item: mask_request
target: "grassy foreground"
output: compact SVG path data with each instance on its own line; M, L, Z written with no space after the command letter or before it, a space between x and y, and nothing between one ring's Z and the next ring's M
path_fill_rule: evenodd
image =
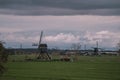
M98 57L84 56L80 56L79 61L75 62L8 62L6 66L7 66L8 70L0 79L1 80L120 80L120 57L112 56L104 56Z

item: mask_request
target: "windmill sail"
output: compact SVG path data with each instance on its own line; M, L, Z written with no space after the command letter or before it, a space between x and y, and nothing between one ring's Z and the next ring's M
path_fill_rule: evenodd
M42 41L43 31L41 31L41 33L39 42L38 49Z

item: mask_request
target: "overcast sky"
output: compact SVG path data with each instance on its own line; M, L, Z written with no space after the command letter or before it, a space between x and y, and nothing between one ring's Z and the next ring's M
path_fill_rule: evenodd
M120 0L0 0L0 13L2 14L6 14L23 15L78 15L78 14L82 15L86 14L86 15L90 14L91 15L120 15Z
M51 48L57 47L60 48L70 48L73 43L79 43L82 45L88 45L89 48L93 46L95 46L96 41L99 41L99 46L105 48L111 48L116 46L117 42L119 42L120 38L120 0L0 0L0 40L4 40L7 44L4 45L7 47L18 47L22 43L24 48L25 47L31 47L32 43L38 43L41 30L45 31L44 32L43 42L49 44L47 45Z

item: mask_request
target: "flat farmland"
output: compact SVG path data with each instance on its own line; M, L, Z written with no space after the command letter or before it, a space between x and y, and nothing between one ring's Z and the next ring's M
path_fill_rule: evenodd
M80 56L79 59L79 61L69 62L54 61L50 62L36 62L16 61L14 62L10 61L6 64L7 70L3 76L2 76L0 80L120 80L120 57L118 56ZM13 58L14 58L14 56L10 57ZM20 57L19 58L20 60Z

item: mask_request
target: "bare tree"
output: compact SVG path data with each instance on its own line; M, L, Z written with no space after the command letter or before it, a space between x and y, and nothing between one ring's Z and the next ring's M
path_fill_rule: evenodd
M80 43L74 43L73 45L72 43L71 49L74 50L79 51L81 47Z
M74 43L73 45L72 43L71 49L75 51L75 60L78 61L79 59L79 55L81 47L81 44L79 43Z
M4 63L7 61L8 53L7 55L7 50L5 50L5 49L2 42L0 40L0 75L4 73L3 72L5 71Z
M117 44L118 54L120 57L120 40Z

